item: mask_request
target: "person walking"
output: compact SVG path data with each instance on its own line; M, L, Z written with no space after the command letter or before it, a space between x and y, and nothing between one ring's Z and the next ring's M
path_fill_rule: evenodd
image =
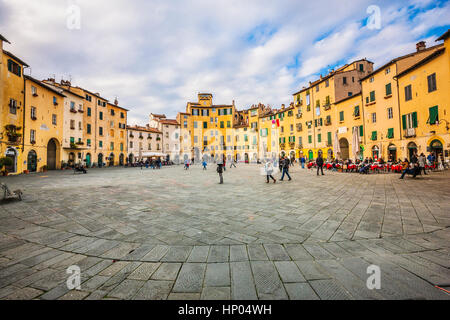
M418 159L419 169L419 173L420 175L423 170L424 175L427 175L425 168L426 164L426 158L424 154L422 153L421 153Z
M272 176L274 169L272 162L269 160L268 160L265 165L265 169L267 181L267 183L269 183L269 179L270 177L273 181L273 183L276 183L276 179Z
M224 154L223 157L223 170L226 171L226 158Z
M302 169L306 168L305 167L305 164L306 160L304 156L302 155L300 159L300 161Z
M203 170L207 170L207 164L206 160L203 160L202 164L203 168Z
M220 157L217 163L217 171L219 175L220 180L219 184L223 184L223 163L221 159L220 161Z
M320 170L322 175L324 175L323 170L324 160L321 153L319 153L317 159L316 158L317 172L317 176L319 176L319 168Z
M398 179L403 179L406 174L409 173L407 174L412 174L412 170L408 167L410 166L409 161L405 158L401 165L402 165L402 174L400 178Z
M278 164L279 168L279 171L282 172L283 170L283 161L284 157L282 155L281 157L280 155Z
M282 175L280 181L283 181L285 174L286 174L290 181L292 180L290 175L289 174L289 170L290 162L288 157L284 156L281 161L282 171Z
M235 159L233 159L231 160L230 169L233 165L236 169L236 164L234 163L236 163Z

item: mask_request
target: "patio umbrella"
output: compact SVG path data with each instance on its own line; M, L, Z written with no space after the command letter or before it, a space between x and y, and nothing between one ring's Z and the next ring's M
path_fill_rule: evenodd
M359 132L358 127L353 127L352 145L352 152L354 156L354 160L356 161L357 157L358 159L359 149Z
M338 138L338 134L336 130L333 144L333 149L337 160L338 159L340 158L340 154L341 152Z

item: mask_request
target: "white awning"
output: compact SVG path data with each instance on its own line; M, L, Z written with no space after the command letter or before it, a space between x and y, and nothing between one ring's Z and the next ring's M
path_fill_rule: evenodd
M142 157L150 157L154 156L159 157L164 157L168 155L162 153L156 152L143 152L142 155Z

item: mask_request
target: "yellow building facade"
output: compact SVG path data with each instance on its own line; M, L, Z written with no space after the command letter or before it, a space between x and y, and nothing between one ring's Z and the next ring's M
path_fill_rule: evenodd
M31 173L49 169L51 170L61 168L64 109L64 100L65 96L60 92L32 77L25 76L25 101L24 134L24 144L23 170Z

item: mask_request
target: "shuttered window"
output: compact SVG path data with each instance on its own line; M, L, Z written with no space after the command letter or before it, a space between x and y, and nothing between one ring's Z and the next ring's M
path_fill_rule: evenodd
M310 135L308 135L308 143L312 143L312 136Z
M394 136L394 128L389 128L388 130L387 137L388 139L392 139Z
M408 101L412 99L412 89L411 85L409 85L405 87L405 101Z
M371 91L370 94L370 102L376 101L375 100L375 91Z
M391 83L387 84L386 85L386 96L388 96L392 94Z
M321 134L318 134L318 141L320 144L321 140Z
M437 124L438 120L439 122L438 115L438 106L434 106L430 108L429 109L429 123L432 124Z
M377 140L377 131L372 131L371 140Z
M360 125L359 130L359 134L361 138L364 134L364 130L363 125Z
M331 145L332 143L332 134L333 133L329 132L327 134L327 141L328 145Z
M341 122L344 121L344 111L340 111L339 115L339 119Z

